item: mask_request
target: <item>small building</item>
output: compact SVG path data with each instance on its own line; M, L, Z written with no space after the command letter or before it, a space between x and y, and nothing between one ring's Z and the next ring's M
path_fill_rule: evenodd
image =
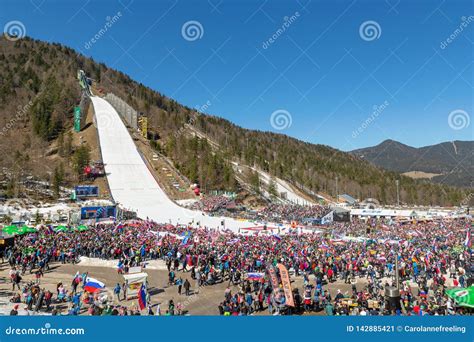
M362 219L375 218L380 219L380 218L403 219L407 220L408 219L414 219L420 216L416 211L410 209L406 210L389 209L379 208L363 208L361 209L352 209L350 212L351 219L356 218Z

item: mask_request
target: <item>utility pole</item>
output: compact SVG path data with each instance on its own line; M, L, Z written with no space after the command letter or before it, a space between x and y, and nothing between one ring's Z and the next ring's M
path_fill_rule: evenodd
M338 204L338 177L337 175L335 179L336 185L336 201Z
M397 199L397 206L401 205L400 204L399 191L399 181L398 179L395 181L396 183Z
M395 278L396 286L398 290L400 289L399 278L399 267L398 260L399 248L400 248L398 244L395 258Z

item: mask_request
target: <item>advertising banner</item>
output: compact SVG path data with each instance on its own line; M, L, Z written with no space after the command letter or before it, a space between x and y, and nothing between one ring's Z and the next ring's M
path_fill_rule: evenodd
M332 211L330 212L321 219L321 224L325 224L333 222L334 218L334 211Z
M75 192L76 198L89 197L97 197L99 194L99 190L98 186L93 186L85 185L83 186L76 186L75 188Z
M279 283L278 279L274 266L270 264L267 264L267 269L272 287L274 290L278 288L279 287Z
M81 128L81 110L79 106L75 106L77 107L74 107L74 128L75 132L80 132Z
M279 270L285 296L286 301L286 305L293 307L295 306L293 296L291 284L289 274L287 268L282 264L277 264L277 266Z
M116 207L114 206L105 206L101 207L82 207L81 210L81 220L95 219L98 220L103 219L107 219L111 217L116 217Z

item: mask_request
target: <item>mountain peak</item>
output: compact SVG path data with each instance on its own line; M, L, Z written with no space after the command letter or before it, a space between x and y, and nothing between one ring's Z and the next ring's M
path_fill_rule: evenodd
M66 188L77 185L77 176L81 176L82 168L76 168L66 152L66 145L71 152L80 151L74 142L79 140L79 134L73 132L74 106L80 102L81 95L76 76L79 69L92 78L93 93L100 94L111 93L123 99L138 112L148 118L146 137L137 144L143 155L158 154L159 163L165 163L176 179L183 180L182 189L188 189L190 184L197 183L207 190L243 191L241 198L251 198L260 192L260 181L256 181L253 172L236 173L233 163L254 166L293 185L311 197L313 193L333 194L335 188L334 179L338 177L339 191L362 198L373 197L380 199L382 203L394 203L396 199L393 191L394 179L400 177L353 156L326 146L307 143L281 134L245 129L217 116L202 114L190 123L195 114L193 110L162 94L134 81L127 75L100 64L64 46L28 39L13 42L0 38L0 60L9 62L0 63L0 79L5 80L7 86L0 89L0 123L8 123L19 105L30 110L19 120L13 120L11 127L0 142L0 147L3 152L2 166L7 170L6 175L13 175L19 164L18 151L26 150L28 158L21 158L20 162L31 172L22 174L18 181L19 186L30 176L42 181L51 179L50 174L54 169L64 168L65 177L59 185ZM442 196L443 191L456 194L455 199L466 197L464 190L417 182L402 176L402 189L411 189L401 192L401 201L406 203L452 205L457 201ZM81 134L91 151L91 160L100 160L99 150L94 133L88 133L88 128L93 131L91 114L84 118L91 124L85 125ZM401 146L397 141L385 141L387 151L396 151L390 157L400 164L409 154L403 149L390 146ZM160 181L168 186L169 196L176 200L185 198L186 194L175 188L167 173L162 173ZM468 149L456 143L457 156L463 157ZM74 138L71 144L66 144L68 136ZM196 136L195 132L204 132L203 138ZM45 162L43 151L50 151ZM52 170L44 169L47 164ZM248 186L254 182L255 188ZM383 186L385 182L392 185Z
M399 147L402 146L408 148L412 148L411 146L407 145L395 140L390 139L386 139L376 146L394 146L392 147L399 146Z
M469 158L474 148L474 142L470 141L444 142L437 144L418 148L412 147L391 139L388 139L375 146L355 150L350 153L366 160L375 165L388 170L403 173L415 171L435 175L431 180L457 186L470 186L471 177L474 167L472 158Z

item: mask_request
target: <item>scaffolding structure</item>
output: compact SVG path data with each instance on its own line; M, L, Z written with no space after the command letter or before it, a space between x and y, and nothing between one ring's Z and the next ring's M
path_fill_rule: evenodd
M86 120L90 104L91 104L90 98L84 90L81 95L81 99L78 107L80 108L80 123L79 130L83 129L86 123Z

